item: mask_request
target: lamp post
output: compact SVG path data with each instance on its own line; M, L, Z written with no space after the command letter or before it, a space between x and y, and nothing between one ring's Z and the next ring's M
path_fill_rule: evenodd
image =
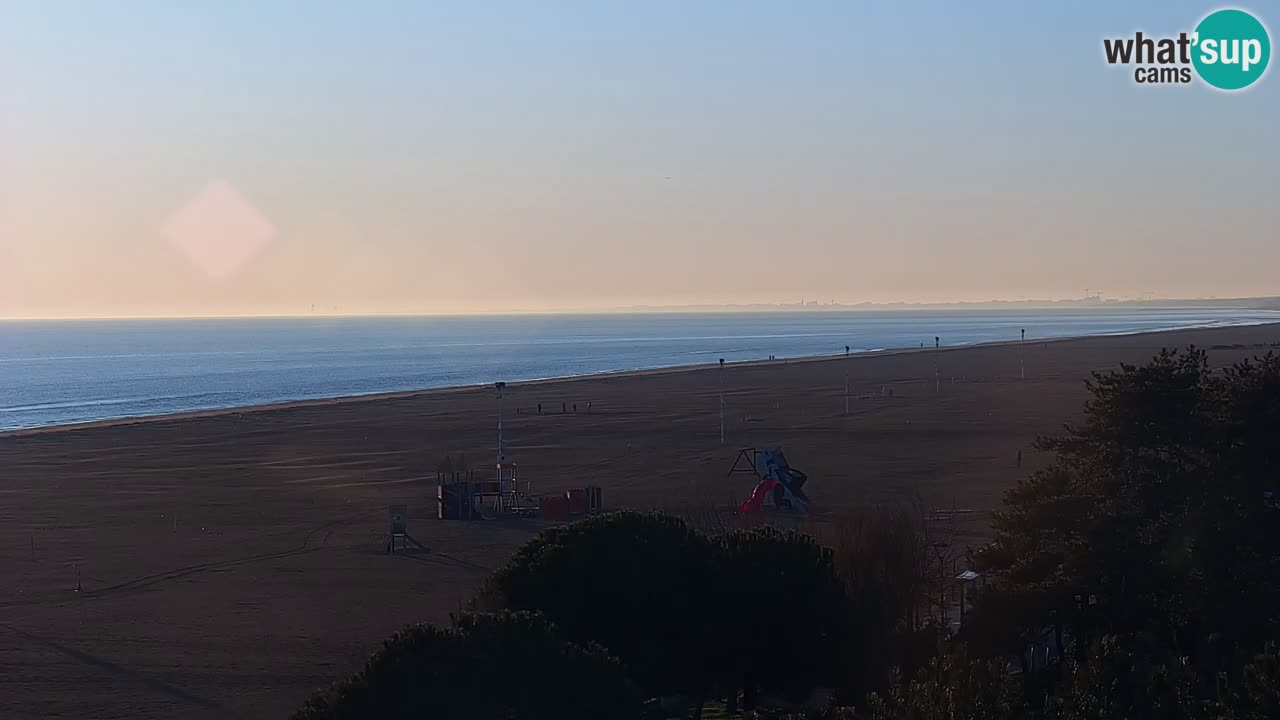
M495 466L495 489L497 493L497 504L499 512L503 511L504 494L503 485L503 467L505 463L505 452L503 430L504 400L505 382L495 382L495 387L497 403L497 460ZM513 475L512 482L512 489L511 507L517 506L516 496L517 490Z
M725 440L725 410L724 387L724 370L725 362L724 358L719 358L719 410L720 432L720 444L724 446Z
M1021 336L1019 349L1020 363L1020 379L1025 380L1025 329L1021 329Z
M498 412L497 419L497 467L498 475L497 480L501 482L501 470L502 466L505 462L504 439L503 434L503 409L504 391L506 386L506 382L497 382L495 385Z
M844 395L844 413L847 417L849 413L850 385L848 362L847 362L850 356L850 346L846 345L845 348L845 357L846 361L845 366L845 374L844 378L845 382Z
M935 392L936 394L940 393L940 372L937 354L940 348L940 338L935 335Z

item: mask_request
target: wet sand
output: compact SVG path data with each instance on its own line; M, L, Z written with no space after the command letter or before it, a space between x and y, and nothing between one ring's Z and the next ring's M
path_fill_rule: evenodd
M355 670L384 637L408 622L446 620L486 575L540 527L537 522L446 522L433 520L435 473L445 455L464 455L471 468L491 467L496 449L496 403L490 387L315 402L0 435L0 648L0 718L284 718L311 690ZM739 448L780 446L811 479L805 488L822 519L861 502L918 494L930 508L973 509L967 532L979 538L986 514L1018 478L1047 461L1030 447L1035 438L1079 417L1088 372L1144 360L1164 346L1205 346L1215 366L1262 353L1280 339L1280 324L986 346L728 366L723 372L727 442L719 444L719 369L695 368L509 385L505 426L508 455L537 494L590 484L603 486L606 507L728 508L750 493L750 476L726 476ZM383 554L388 504L407 503L411 510L410 531L430 552ZM844 414L846 373L853 395Z

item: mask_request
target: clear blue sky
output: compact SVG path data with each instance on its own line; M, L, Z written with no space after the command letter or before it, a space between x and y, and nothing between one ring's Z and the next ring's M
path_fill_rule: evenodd
M285 313L319 309L346 312L448 312L600 307L647 303L795 301L805 297L854 302L1080 296L1087 286L1115 295L1203 296L1280 293L1277 192L1280 149L1280 80L1273 71L1249 92L1227 96L1202 87L1137 87L1128 69L1104 65L1102 37L1186 31L1217 5L1185 2L768 3L88 2L0 2L0 316ZM174 245L164 228L210 184L230 188L273 227L271 238L230 272L212 277ZM1276 34L1274 5L1254 8Z

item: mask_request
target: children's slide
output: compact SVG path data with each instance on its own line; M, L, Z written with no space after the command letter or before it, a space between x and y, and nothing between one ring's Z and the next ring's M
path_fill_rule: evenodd
M777 483L773 478L766 478L757 485L750 499L740 506L740 513L756 512L762 508L765 499L770 495Z
M767 499L771 499L773 504L778 510L805 514L809 509L810 501L801 489L808 479L806 474L790 466L780 448L761 450L755 464L755 469L761 480L755 488L750 499L740 506L739 513L743 514L761 511Z

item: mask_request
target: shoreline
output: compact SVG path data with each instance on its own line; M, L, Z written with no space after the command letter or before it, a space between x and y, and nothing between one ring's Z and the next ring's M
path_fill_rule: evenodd
M259 404L100 419L69 423L0 430L1 439L226 416L252 414L311 407L321 407L472 392L491 387L493 383L485 383L288 400ZM603 371L574 375L506 381L509 385L534 386L606 379L682 374L715 369L719 364L703 363L691 365L677 365L627 370ZM1092 339L1165 335L1207 330L1280 325L1280 317L1272 321L1250 321L1235 323L1213 323L1155 330L1127 331L1041 338L1031 341L1039 345ZM863 360L873 357L888 357L930 352L943 352L967 349L1004 347L1020 344L1020 339L955 344L938 348L915 347L861 350L848 353L847 360ZM828 362L847 359L842 352L774 359L726 361L725 367L745 368Z

